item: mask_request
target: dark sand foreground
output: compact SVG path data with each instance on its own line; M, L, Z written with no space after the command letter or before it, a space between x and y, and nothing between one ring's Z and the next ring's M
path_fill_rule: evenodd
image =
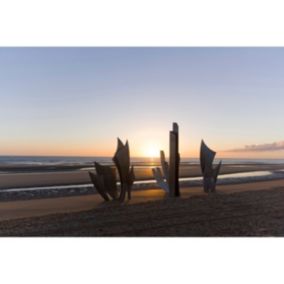
M208 196L203 194L201 188L182 189L183 198L175 199L164 198L163 192L159 190L135 192L133 199L129 204L110 203L106 204L99 201L97 195L52 199L9 202L3 202L0 206L1 215L13 220L0 222L0 236L7 236L195 236L280 236L284 236L284 180L261 182L256 183L220 186L218 194ZM21 219L15 219L21 216L40 216L41 214L46 216Z

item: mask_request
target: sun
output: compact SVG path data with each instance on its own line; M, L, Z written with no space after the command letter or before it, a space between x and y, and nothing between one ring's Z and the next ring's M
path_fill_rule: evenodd
M160 153L160 150L158 146L153 144L148 144L150 145L146 145L143 150L143 156L151 158L155 158L159 157Z

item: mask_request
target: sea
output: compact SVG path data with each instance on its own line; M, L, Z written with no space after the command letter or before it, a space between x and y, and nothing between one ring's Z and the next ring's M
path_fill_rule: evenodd
M61 156L0 156L0 166L37 166L88 166L92 166L95 161L104 164L113 164L111 157L97 157ZM236 159L226 158L222 160L224 164L236 164L234 165L243 164L284 164L284 159ZM132 165L151 166L161 163L160 162L159 158L131 158ZM181 164L199 164L199 159L195 158L181 158ZM216 163L220 160L216 159Z

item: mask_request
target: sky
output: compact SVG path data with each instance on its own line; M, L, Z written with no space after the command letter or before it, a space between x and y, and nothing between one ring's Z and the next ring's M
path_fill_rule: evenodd
M201 138L222 157L245 158L284 158L284 66L284 48L0 48L0 155L61 155L84 156L112 156L115 150L117 137L129 140L132 156L158 156L160 148L168 152L169 132L174 121L180 125L180 152L183 157L198 157Z

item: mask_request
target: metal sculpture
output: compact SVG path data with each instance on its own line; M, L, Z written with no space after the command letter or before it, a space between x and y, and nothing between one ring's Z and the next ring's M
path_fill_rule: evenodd
M116 167L109 166L105 166L95 163L96 174L89 172L90 177L93 184L97 191L105 201L115 200L119 200L120 202L124 202L126 198L126 192L128 195L128 199L131 200L131 191L133 183L135 178L134 173L134 167L130 165L130 154L128 140L125 145L124 145L120 139L118 139L118 144L116 152L113 158L114 163ZM116 181L116 169L117 169L120 181L120 187L117 186Z
M158 185L168 193L170 192L169 187L169 164L166 162L165 157L164 151L161 151L160 154L161 165L162 169L158 167L152 169L154 178L156 179Z
M216 186L222 163L222 160L214 169L213 164L216 154L216 152L212 150L207 146L203 140L202 140L201 144L200 155L200 159L201 169L203 177L203 182L204 192L208 193L212 193L216 192Z
M122 203L124 201L126 196L126 191L128 194L128 199L131 200L131 192L132 186L134 182L135 177L134 172L134 167L130 165L130 153L128 140L124 146L120 139L118 139L118 143L116 152L114 157L113 160L115 164L119 174L121 191L120 194L119 199Z
M169 170L169 179L170 195L174 197L178 197L180 196L179 177L180 154L179 153L179 128L177 123L173 123L173 129L170 133L170 149Z
M180 155L179 152L179 128L177 123L173 123L173 129L170 133L170 149L169 153L170 153L169 163L166 162L164 151L161 151L160 154L161 165L162 169L158 167L153 169L153 174L159 186L163 189L172 197L180 197L179 176Z

